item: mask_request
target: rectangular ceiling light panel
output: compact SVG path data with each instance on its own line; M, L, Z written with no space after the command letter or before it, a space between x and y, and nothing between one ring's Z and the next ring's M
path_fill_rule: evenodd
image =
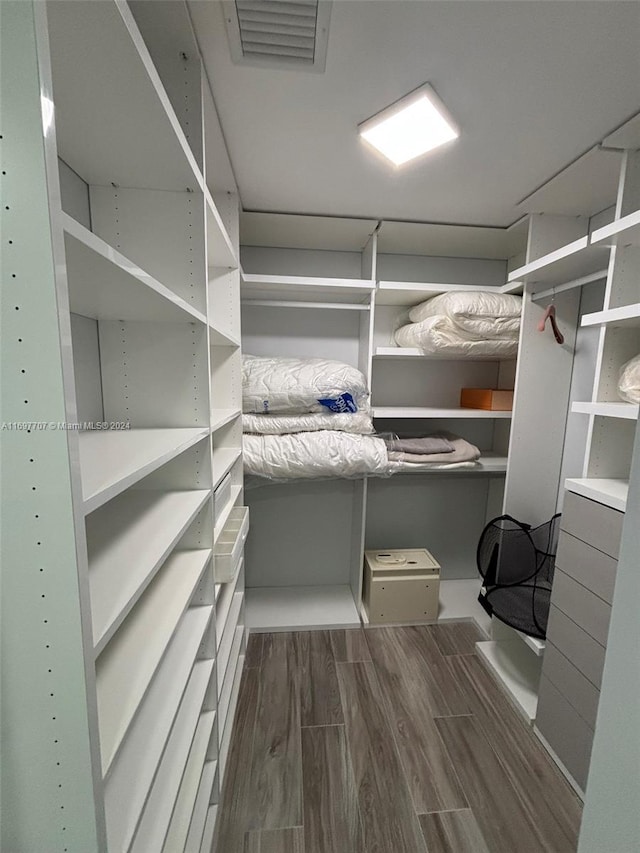
M261 67L276 67L321 72L325 70L331 0L226 0L223 5L232 58L235 64L253 65Z
M429 85L425 84L358 126L359 134L371 145L397 166L401 165L458 137L459 131L443 104Z

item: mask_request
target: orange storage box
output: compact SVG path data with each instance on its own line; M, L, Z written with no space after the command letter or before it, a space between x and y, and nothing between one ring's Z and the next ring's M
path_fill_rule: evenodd
M510 411L513 406L513 390L502 390L478 388L462 388L461 393L460 404L462 408L467 408L500 411Z

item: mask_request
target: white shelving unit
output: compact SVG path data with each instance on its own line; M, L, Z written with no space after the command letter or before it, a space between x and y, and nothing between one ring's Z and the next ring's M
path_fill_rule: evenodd
M640 210L636 209L626 215L616 219L611 223L598 229L594 230L591 236L591 244L603 243L614 246L640 246Z
M373 411L374 418L385 419L511 419L512 411L495 411L475 409L426 407L396 407L374 406Z
M627 497L629 484L627 480L603 478L567 478L565 485L566 489L603 504L624 512L626 511Z
M572 405L572 412L612 418L619 418L633 420L637 420L639 408L638 404L622 402L597 401L595 402L574 402Z
M95 853L197 850L206 831L211 837L224 764L217 721L224 718L229 739L244 656L244 575L239 567L233 581L233 602L223 626L215 621L226 584L216 583L214 547L234 507L242 504L239 210L231 168L208 168L227 159L185 4L134 4L109 0L98 2L16 3L3 17L3 50L10 45L19 83L6 110L15 135L6 160L18 183L7 187L9 226L21 275L37 283L29 297L12 294L17 310L2 335L2 362L21 365L8 379L15 399L5 413L50 425L18 433L3 447L3 480L29 492L12 522L24 535L3 557L3 590L11 599L11 640L18 644L2 677L11 691L12 731L25 771L15 782L16 807L3 823L3 841L16 853L53 848ZM214 488L230 472L231 498L213 525ZM172 27L183 16L178 40ZM24 410L10 412L20 398ZM13 465L5 467L5 446Z

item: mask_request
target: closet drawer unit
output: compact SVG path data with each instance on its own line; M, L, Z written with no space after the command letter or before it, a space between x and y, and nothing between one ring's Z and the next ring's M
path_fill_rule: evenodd
M617 560L618 556L624 517L624 513L618 511L594 501L571 492L566 491L561 521L561 529L588 544Z
M215 544L215 573L216 583L228 583L236 577L249 529L249 507L237 507L232 510L226 523Z
M535 725L541 734L580 787L584 792L586 785L593 740L593 731L552 683L543 675L541 679Z
M438 615L440 566L427 551L415 549L411 551L397 552L365 552L365 568L363 598L370 622L374 624L435 621ZM383 562L386 558L393 560L395 554L404 556L398 558L400 562Z
M564 531L560 533L556 562L556 566L609 604L612 602L617 566L616 560Z
M601 645L606 646L610 619L611 606L583 586L561 570L556 568L553 582L551 602L566 615L580 626Z
M589 727L595 728L600 692L554 645L548 642L545 648L542 673L563 695L583 719Z
M606 649L588 634L578 625L557 608L552 605L550 609L547 630L547 640L559 650L596 688L600 689Z

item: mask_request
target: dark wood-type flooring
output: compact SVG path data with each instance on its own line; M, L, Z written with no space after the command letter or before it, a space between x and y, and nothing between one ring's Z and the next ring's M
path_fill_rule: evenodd
M264 634L250 635L214 845L215 853L539 853L572 853L576 850L581 804L525 722L519 717L474 652L474 643L483 637L470 621L429 626Z

